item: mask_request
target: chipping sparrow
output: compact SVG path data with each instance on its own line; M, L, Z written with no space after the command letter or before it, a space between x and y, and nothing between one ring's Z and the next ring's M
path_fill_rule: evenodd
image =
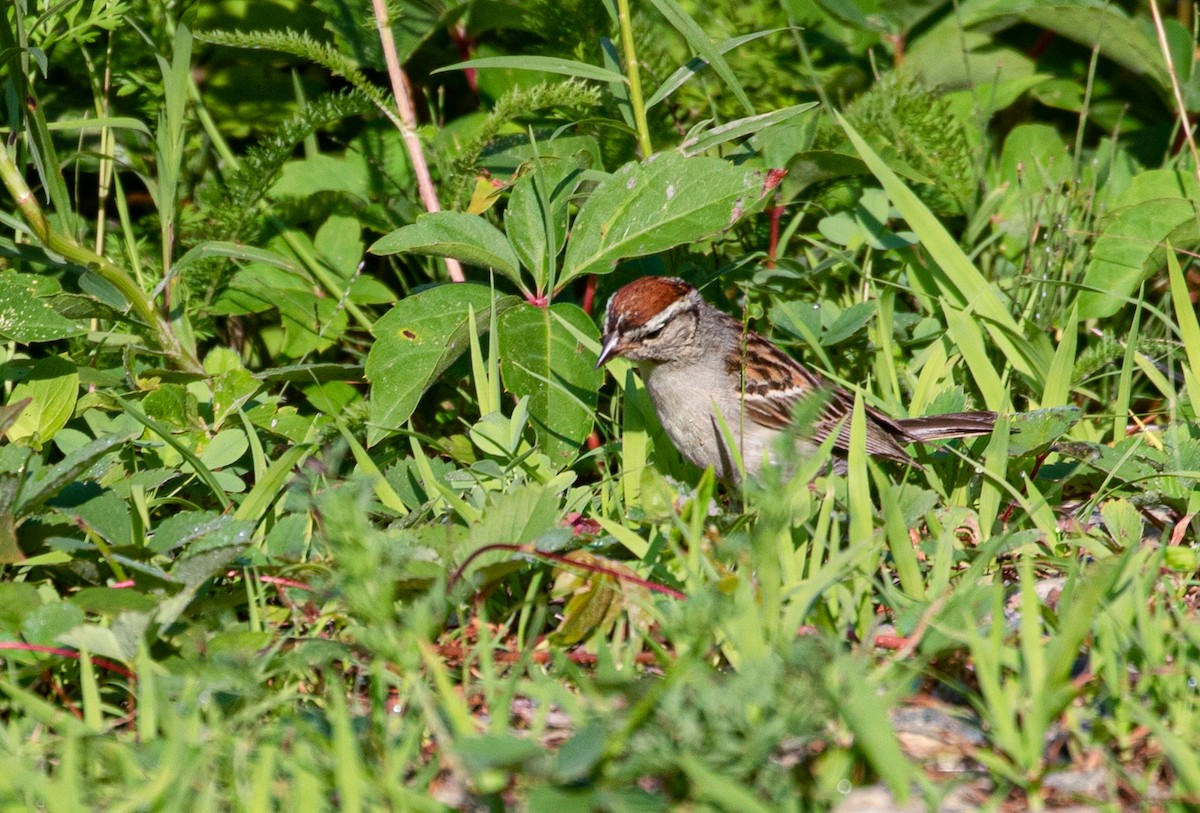
M848 447L854 395L808 369L760 335L704 301L695 286L676 278L646 277L625 285L612 296L605 311L603 344L596 367L619 355L639 362L641 374L666 433L683 456L702 469L712 465L718 478L735 484L740 477L717 418L722 415L732 437L737 440L747 475L754 478L774 455L776 443L791 422L795 404L810 394L823 398L815 424L796 436L800 452L811 452L842 424L833 447L844 455ZM916 465L904 448L906 443L988 434L997 418L993 412L966 412L911 419L895 419L866 406L866 451L874 456Z

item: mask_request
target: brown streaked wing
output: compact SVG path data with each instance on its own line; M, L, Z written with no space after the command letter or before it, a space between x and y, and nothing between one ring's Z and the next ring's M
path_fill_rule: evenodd
M768 374L767 378L743 381L744 407L747 415L754 421L770 428L783 429L792 424L794 408L804 396L819 393L825 395L825 401L813 426L804 434L819 443L836 431L835 449L848 450L851 418L853 410L853 396L803 365L756 332L746 334L745 351L747 358L762 359L755 368ZM867 407L866 451L872 455L908 463L911 459L896 437L904 434L891 418L871 407Z

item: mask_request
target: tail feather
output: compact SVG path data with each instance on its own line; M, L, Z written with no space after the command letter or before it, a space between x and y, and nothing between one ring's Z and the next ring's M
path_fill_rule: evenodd
M922 442L934 440L977 436L990 433L994 427L997 416L995 412L985 411L952 413L915 418L894 419L893 423L898 427L908 442Z

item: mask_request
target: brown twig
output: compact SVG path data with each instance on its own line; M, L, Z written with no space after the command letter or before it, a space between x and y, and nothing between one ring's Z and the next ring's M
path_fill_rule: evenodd
M1178 110L1178 115L1181 128L1192 155L1194 168L1198 179L1200 179L1200 154L1197 149L1177 73L1170 50L1165 30L1158 6L1157 0L1151 0L1149 5L1158 40Z
M390 81L402 124L401 131L416 176L420 197L427 212L434 213L441 209L420 139L416 132L417 122L410 86L399 62L385 0L372 0L373 10ZM445 258L449 278L455 283L466 280L461 265L455 258Z

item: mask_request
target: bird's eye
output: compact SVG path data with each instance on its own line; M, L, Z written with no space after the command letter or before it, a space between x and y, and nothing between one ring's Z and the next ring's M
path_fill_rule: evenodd
M657 327L652 329L646 330L643 336L643 340L652 340L658 338L662 333L666 325L660 325Z

